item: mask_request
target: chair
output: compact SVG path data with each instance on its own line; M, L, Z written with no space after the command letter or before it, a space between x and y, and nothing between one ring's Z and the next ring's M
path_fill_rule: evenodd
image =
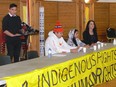
M36 51L28 51L27 54L27 59L31 59L39 57L38 56L38 52Z
M10 56L0 56L0 65L10 64L11 62Z
M105 31L107 32L107 37L108 41L111 40L111 41L116 38L116 30L113 28L109 28Z

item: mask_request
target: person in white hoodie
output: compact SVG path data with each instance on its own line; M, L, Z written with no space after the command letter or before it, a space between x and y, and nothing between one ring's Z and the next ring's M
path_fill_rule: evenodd
M60 23L61 22L57 22L54 29L52 30L54 31L50 31L48 34L48 38L46 39L45 46L45 53L46 57L48 54L48 50L51 49L52 53L52 54L59 53L69 53L67 52L77 53L78 48L76 47L72 47L68 45L65 41L62 36L63 34L63 29Z

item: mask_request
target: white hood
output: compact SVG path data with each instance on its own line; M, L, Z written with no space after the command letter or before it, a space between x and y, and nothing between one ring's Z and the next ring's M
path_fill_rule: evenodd
M54 31L50 31L48 34L48 36L54 38L55 40L60 39L63 37L59 38L52 32Z
M54 36L55 34L54 35L53 31L50 31L48 34L48 36Z
M46 39L45 46L45 51L47 56L48 54L49 47L52 51L52 54L66 52L70 52L70 49L74 49L75 48L70 46L64 41L63 37L59 38L52 32L54 31L50 31L48 34L49 37Z

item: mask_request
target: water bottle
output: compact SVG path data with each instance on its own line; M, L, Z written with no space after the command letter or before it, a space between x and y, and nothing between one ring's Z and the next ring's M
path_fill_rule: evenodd
M116 45L116 39L113 40L113 45Z
M48 52L48 58L51 58L52 56L52 51L49 47Z

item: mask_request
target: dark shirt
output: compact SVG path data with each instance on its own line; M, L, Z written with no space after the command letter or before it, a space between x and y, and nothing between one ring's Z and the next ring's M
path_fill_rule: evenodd
M13 34L20 33L21 25L21 20L19 16L16 16L12 17L14 16L11 17L8 13L3 19L2 24L2 28L4 32L6 30ZM11 37L6 35L6 39L10 39Z
M84 31L83 34L83 42L86 44L92 45L90 44L95 43L98 41L97 33L94 33L94 35L90 35L87 31Z

